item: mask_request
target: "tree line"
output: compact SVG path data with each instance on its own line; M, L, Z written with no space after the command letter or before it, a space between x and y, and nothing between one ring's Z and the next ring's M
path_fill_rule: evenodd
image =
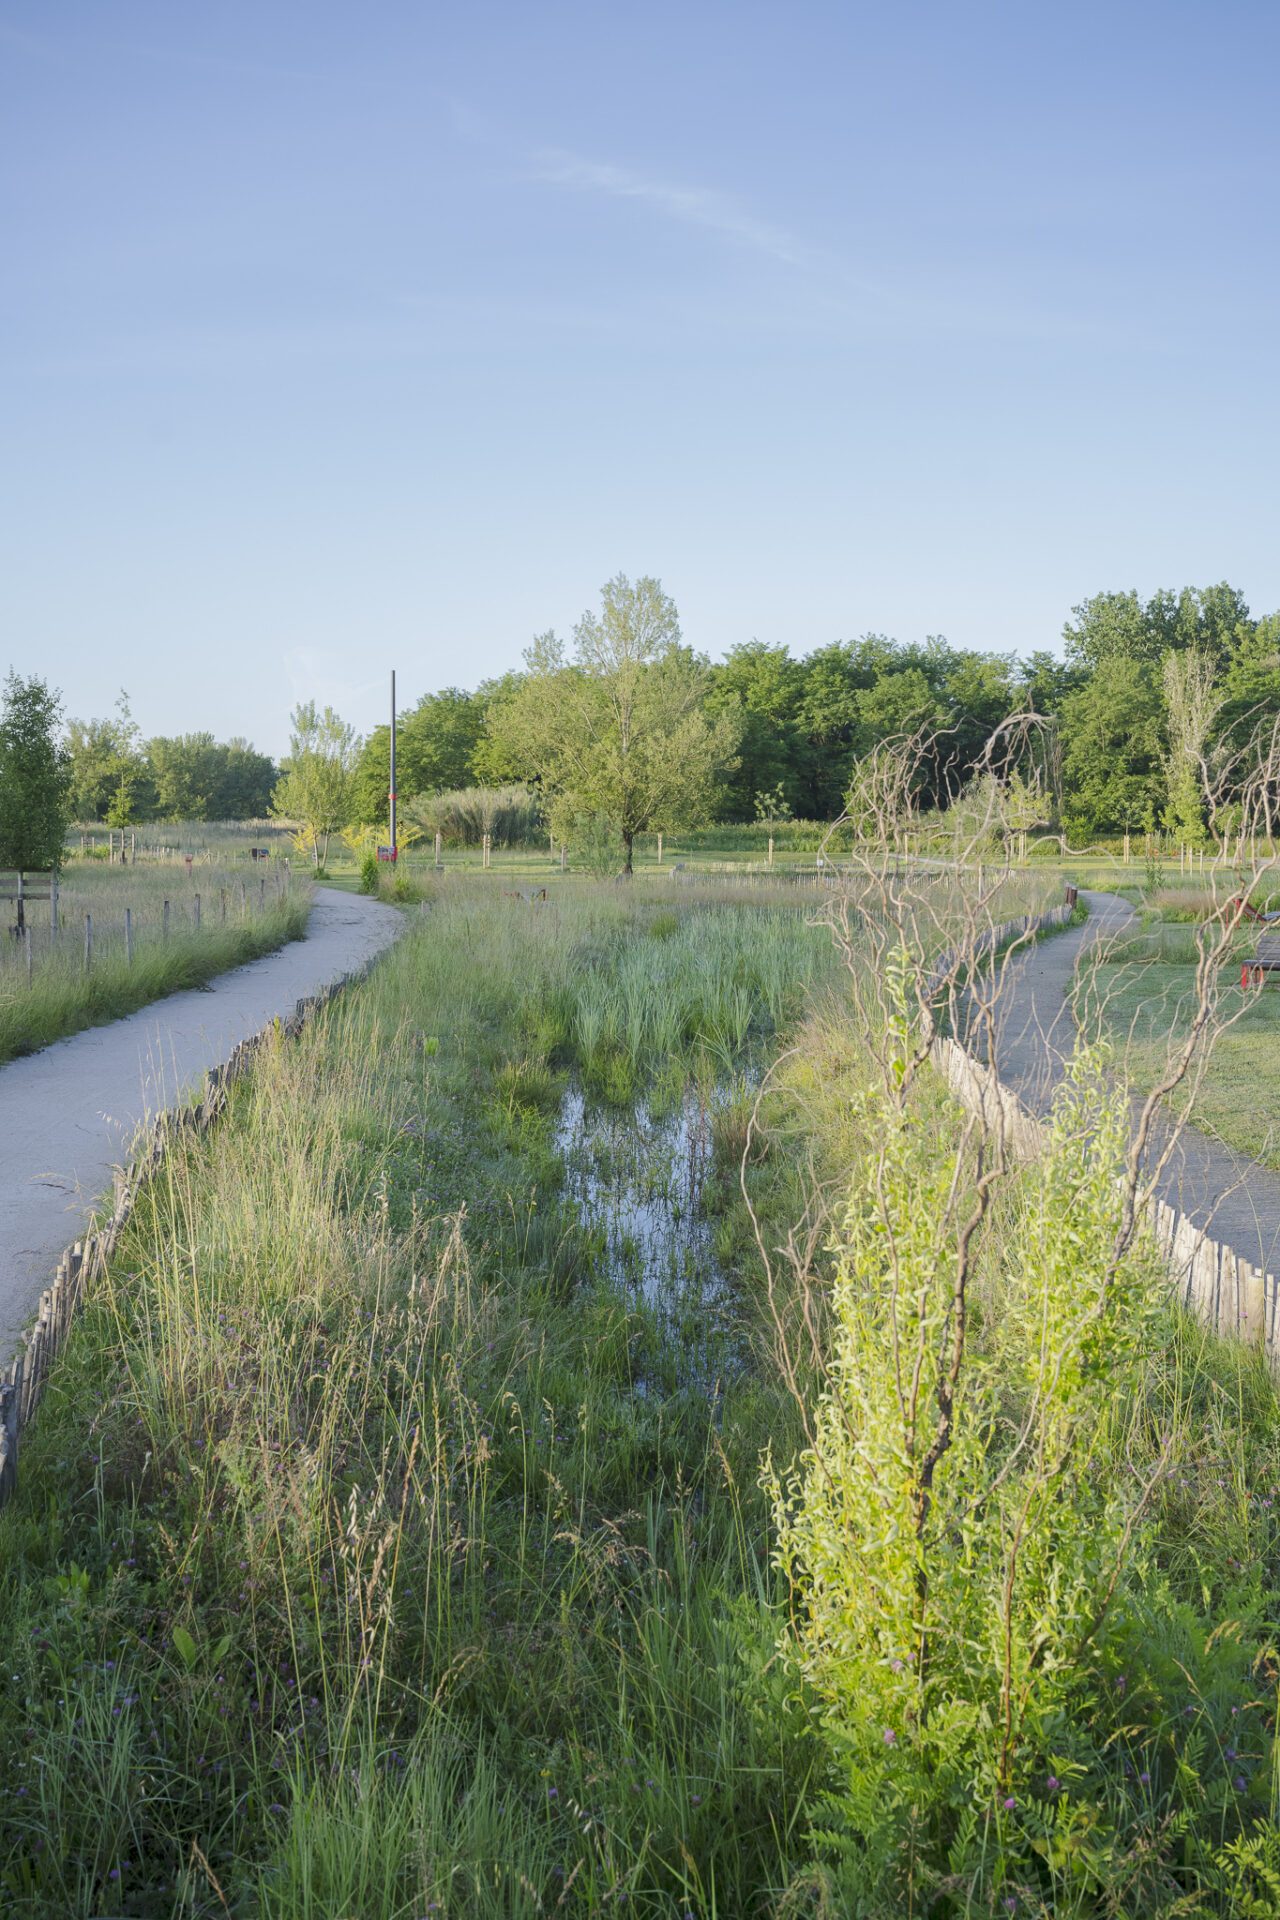
M1020 655L954 647L941 635L906 643L878 634L837 641L797 656L787 647L750 639L711 663L683 640L675 607L656 579L616 576L567 642L550 632L537 637L520 668L467 689L448 687L424 694L400 716L396 781L401 801L466 788L529 786L562 831L571 819L607 818L627 855L636 833L706 821L827 820L840 813L854 763L891 738L913 733L922 743L916 801L921 810L942 807L975 773L992 733L1020 713L1036 713L1047 723L1041 784L1051 819L1075 839L1164 828L1192 840L1225 824L1205 801L1211 770L1221 776L1252 734L1280 719L1280 612L1255 618L1238 589L1226 584L1155 593L1103 592L1076 606L1063 631L1063 652ZM141 741L123 697L107 721L72 722L66 736L75 817L125 825L130 819L319 817L321 834L386 820L390 730L383 724L363 739L329 709L298 708L289 755L279 769L241 739L222 744L202 733ZM1230 777L1217 777L1217 796L1230 795Z
M628 803L618 780L585 779L588 759L608 759L627 723L618 699L625 684L633 701L651 676L654 711L643 724L668 733L667 765L680 758L675 707L700 713L710 730L708 754L695 753L682 778L684 811L725 822L833 818L842 806L854 763L891 738L913 733L922 739L917 805L943 807L973 774L995 729L1022 712L1048 721L1051 823L1077 838L1165 828L1193 840L1208 828L1204 774L1239 754L1250 734L1280 719L1280 612L1255 618L1240 591L1227 584L1158 592L1145 601L1134 591L1100 593L1078 605L1064 627L1062 657L1041 649L1024 656L955 647L939 635L907 644L876 633L828 644L796 658L787 646L746 640L714 664L683 645L674 609L656 581L627 582L621 575L604 592L601 612L583 616L569 650L551 633L534 641L521 671L483 682L472 692L453 687L425 694L398 724L398 789L403 800L432 791L533 781L608 805L626 838ZM384 816L388 783L388 728L383 725L362 742L353 772L351 804L354 817L371 822ZM601 651L631 624L636 629L610 665Z
M122 692L112 715L99 720L70 720L65 736L69 763L69 803L73 819L120 827L151 820L241 820L266 818L281 774L274 761L240 737L221 743L206 731L143 739Z

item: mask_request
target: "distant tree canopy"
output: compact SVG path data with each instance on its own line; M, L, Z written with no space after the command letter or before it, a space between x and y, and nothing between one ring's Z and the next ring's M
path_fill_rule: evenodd
M922 736L918 802L939 807L973 775L991 732L1020 711L1037 713L1053 724L1043 738L1053 766L1055 818L1076 838L1164 826L1191 839L1211 826L1193 769L1224 768L1260 726L1280 720L1280 612L1256 619L1239 590L1227 584L1159 591L1146 600L1134 591L1102 592L1076 606L1064 628L1062 655L1043 649L1021 656L954 647L941 635L904 643L879 633L829 642L801 655L775 640L744 639L713 664L684 644L672 605L657 581L616 579L566 648L551 635L534 643L522 669L466 690L453 686L424 693L399 719L397 783L401 803L473 788L530 787L547 817L572 805L584 816L608 815L620 837L696 816L727 821L833 818L842 808L855 763L888 737L908 732ZM267 810L277 770L243 741L218 744L204 732L140 742L123 694L111 719L70 725L71 794L75 816L119 823L156 816L255 818ZM388 729L384 724L360 746L344 792L349 820L376 827L388 819ZM687 762L683 781L669 779L682 752ZM638 720L646 743L642 753L631 730Z
M143 743L131 715L126 694L121 693L113 717L89 722L72 720L67 728L72 816L81 821L103 821L115 827L152 819L220 820L261 819L267 815L279 774L274 762L241 737L220 744L207 732L155 737Z
M1239 590L1223 583L1142 597L1131 591L1102 593L1077 605L1064 629L1061 657L1042 648L1023 657L954 647L941 635L906 644L875 632L796 655L783 643L747 639L710 664L675 641L670 658L683 660L681 686L722 743L697 808L724 822L787 818L830 819L841 810L855 762L889 737L909 731L923 736L918 804L939 807L972 776L993 730L1019 712L1035 712L1053 724L1044 738L1054 769L1054 815L1072 834L1085 836L1163 826L1194 837L1198 818L1185 730L1170 713L1170 691L1187 683L1166 661L1194 657L1202 710L1211 715L1200 743L1204 765L1240 747L1260 722L1280 717L1280 613L1255 620ZM550 803L575 785L570 764L601 719L588 698L602 683L582 652L585 630L580 622L573 655L548 636L533 645L524 668L468 693L452 687L423 697L401 720L398 787L405 801L445 789L527 782ZM387 729L381 728L366 742L355 782L355 809L361 821L386 818ZM662 590L657 582L631 584L621 579L606 589L600 632L614 630L626 594ZM622 831L620 784L609 802L578 779L583 815L608 814Z

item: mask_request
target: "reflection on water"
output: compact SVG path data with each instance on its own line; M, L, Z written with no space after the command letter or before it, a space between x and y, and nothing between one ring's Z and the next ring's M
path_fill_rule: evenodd
M710 1380L723 1372L726 1360L727 1290L715 1257L713 1229L701 1202L712 1164L712 1120L716 1101L691 1090L676 1110L655 1117L641 1101L628 1110L589 1102L579 1087L572 1087L566 1096L556 1137L565 1165L565 1194L574 1201L581 1221L601 1236L604 1269L613 1281L639 1295L653 1312L664 1334L678 1344L684 1378Z

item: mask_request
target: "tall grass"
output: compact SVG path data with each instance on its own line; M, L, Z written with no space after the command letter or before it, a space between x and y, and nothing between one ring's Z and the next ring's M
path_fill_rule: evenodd
M59 890L60 933L54 938L48 902L29 904L30 976L27 945L13 937L0 940L0 1061L34 1050L83 1027L119 1017L165 994L201 984L225 970L266 953L304 934L312 896L306 881L293 880L287 893L280 874L266 880L211 867L185 872L185 866L155 865L120 867L73 861L63 874ZM130 909L132 960L125 930L125 909Z
M524 847L546 844L538 796L523 786L513 785L504 787L449 790L417 797L405 805L405 816L428 835L440 834L445 845L478 847L487 833L494 847Z
M131 848L139 861L172 861L188 854L202 864L242 866L251 862L251 847L268 847L275 855L289 856L293 830L276 818L224 822L179 820L149 821L124 829L125 846ZM120 829L113 835L105 825L95 822L74 824L67 835L67 849L71 860L107 861L112 840L119 848Z
M831 1702L795 1664L787 1635L810 1601L782 1578L760 1460L799 1458L804 1424L776 1364L774 1333L805 1324L799 1299L765 1291L755 1238L736 1186L746 1084L784 1031L793 1045L747 1168L766 1247L785 1245L813 1179L866 1207L847 1179L866 1140L867 1035L855 1032L817 933L792 912L656 907L640 890L579 889L536 911L479 889L442 891L422 924L296 1042L276 1041L214 1135L185 1143L153 1186L78 1327L25 1444L21 1495L0 1514L0 1743L11 1761L0 1798L0 1909L15 1918L259 1914L409 1920L421 1915L889 1913L992 1911L910 1840L941 1828L968 1872L973 1848L1005 1844L987 1806L910 1800L880 1768L861 1798ZM1103 1663L1079 1672L1062 1791L1030 1786L1018 1858L1042 1865L999 1893L1023 1913L1238 1912L1277 1866L1263 1827L1269 1747L1262 1656L1277 1534L1261 1490L1279 1477L1274 1402L1252 1359L1219 1351L1174 1317L1160 1321L1129 1441L1132 1459L1172 1417L1192 1444L1180 1481L1162 1488ZM708 1330L708 1369L691 1382L672 1326L616 1277L562 1182L560 1096L599 1053L605 1035L631 1091L602 1078L609 1098L671 1094L730 1064L739 1093L716 1111L717 1149L704 1200L738 1324ZM941 1180L960 1122L934 1086L914 1147ZM862 1867L861 1818L893 1840L905 1877L888 1896ZM938 1715L968 1726L981 1704L961 1670ZM1050 1204L1038 1213L1065 1289L1072 1249ZM991 1417L1010 1419L1028 1389L1010 1370Z
M559 1185L555 1097L573 1055L558 993L564 971L593 971L635 910L610 894L554 918L467 899L442 907L298 1044L281 1044L236 1095L230 1122L155 1185L111 1276L80 1325L28 1444L22 1499L0 1516L0 1629L12 1678L0 1694L0 1739L22 1735L21 1793L0 1801L0 1895L14 1915L102 1913L220 1912L214 1880L234 1911L389 1916L634 1910L748 1913L786 1879L812 1754L804 1722L782 1695L761 1710L735 1605L755 1611L772 1588L755 1457L787 1410L767 1383L727 1380L714 1395L671 1389L661 1321L595 1267Z

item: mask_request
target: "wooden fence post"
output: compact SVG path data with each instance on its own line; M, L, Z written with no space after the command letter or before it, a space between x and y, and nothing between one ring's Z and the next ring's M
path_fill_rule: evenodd
M660 831L657 836L657 862L660 867L663 863L664 834Z
M482 843L482 865L485 870L489 869L491 861L491 835L485 832Z
M768 864L771 869L774 862L774 837L771 833L768 838Z
M442 835L438 830L434 836L434 865L438 870L443 868L442 851Z
M162 936L167 941L169 934L170 910L170 903L168 899L163 900L162 921Z

